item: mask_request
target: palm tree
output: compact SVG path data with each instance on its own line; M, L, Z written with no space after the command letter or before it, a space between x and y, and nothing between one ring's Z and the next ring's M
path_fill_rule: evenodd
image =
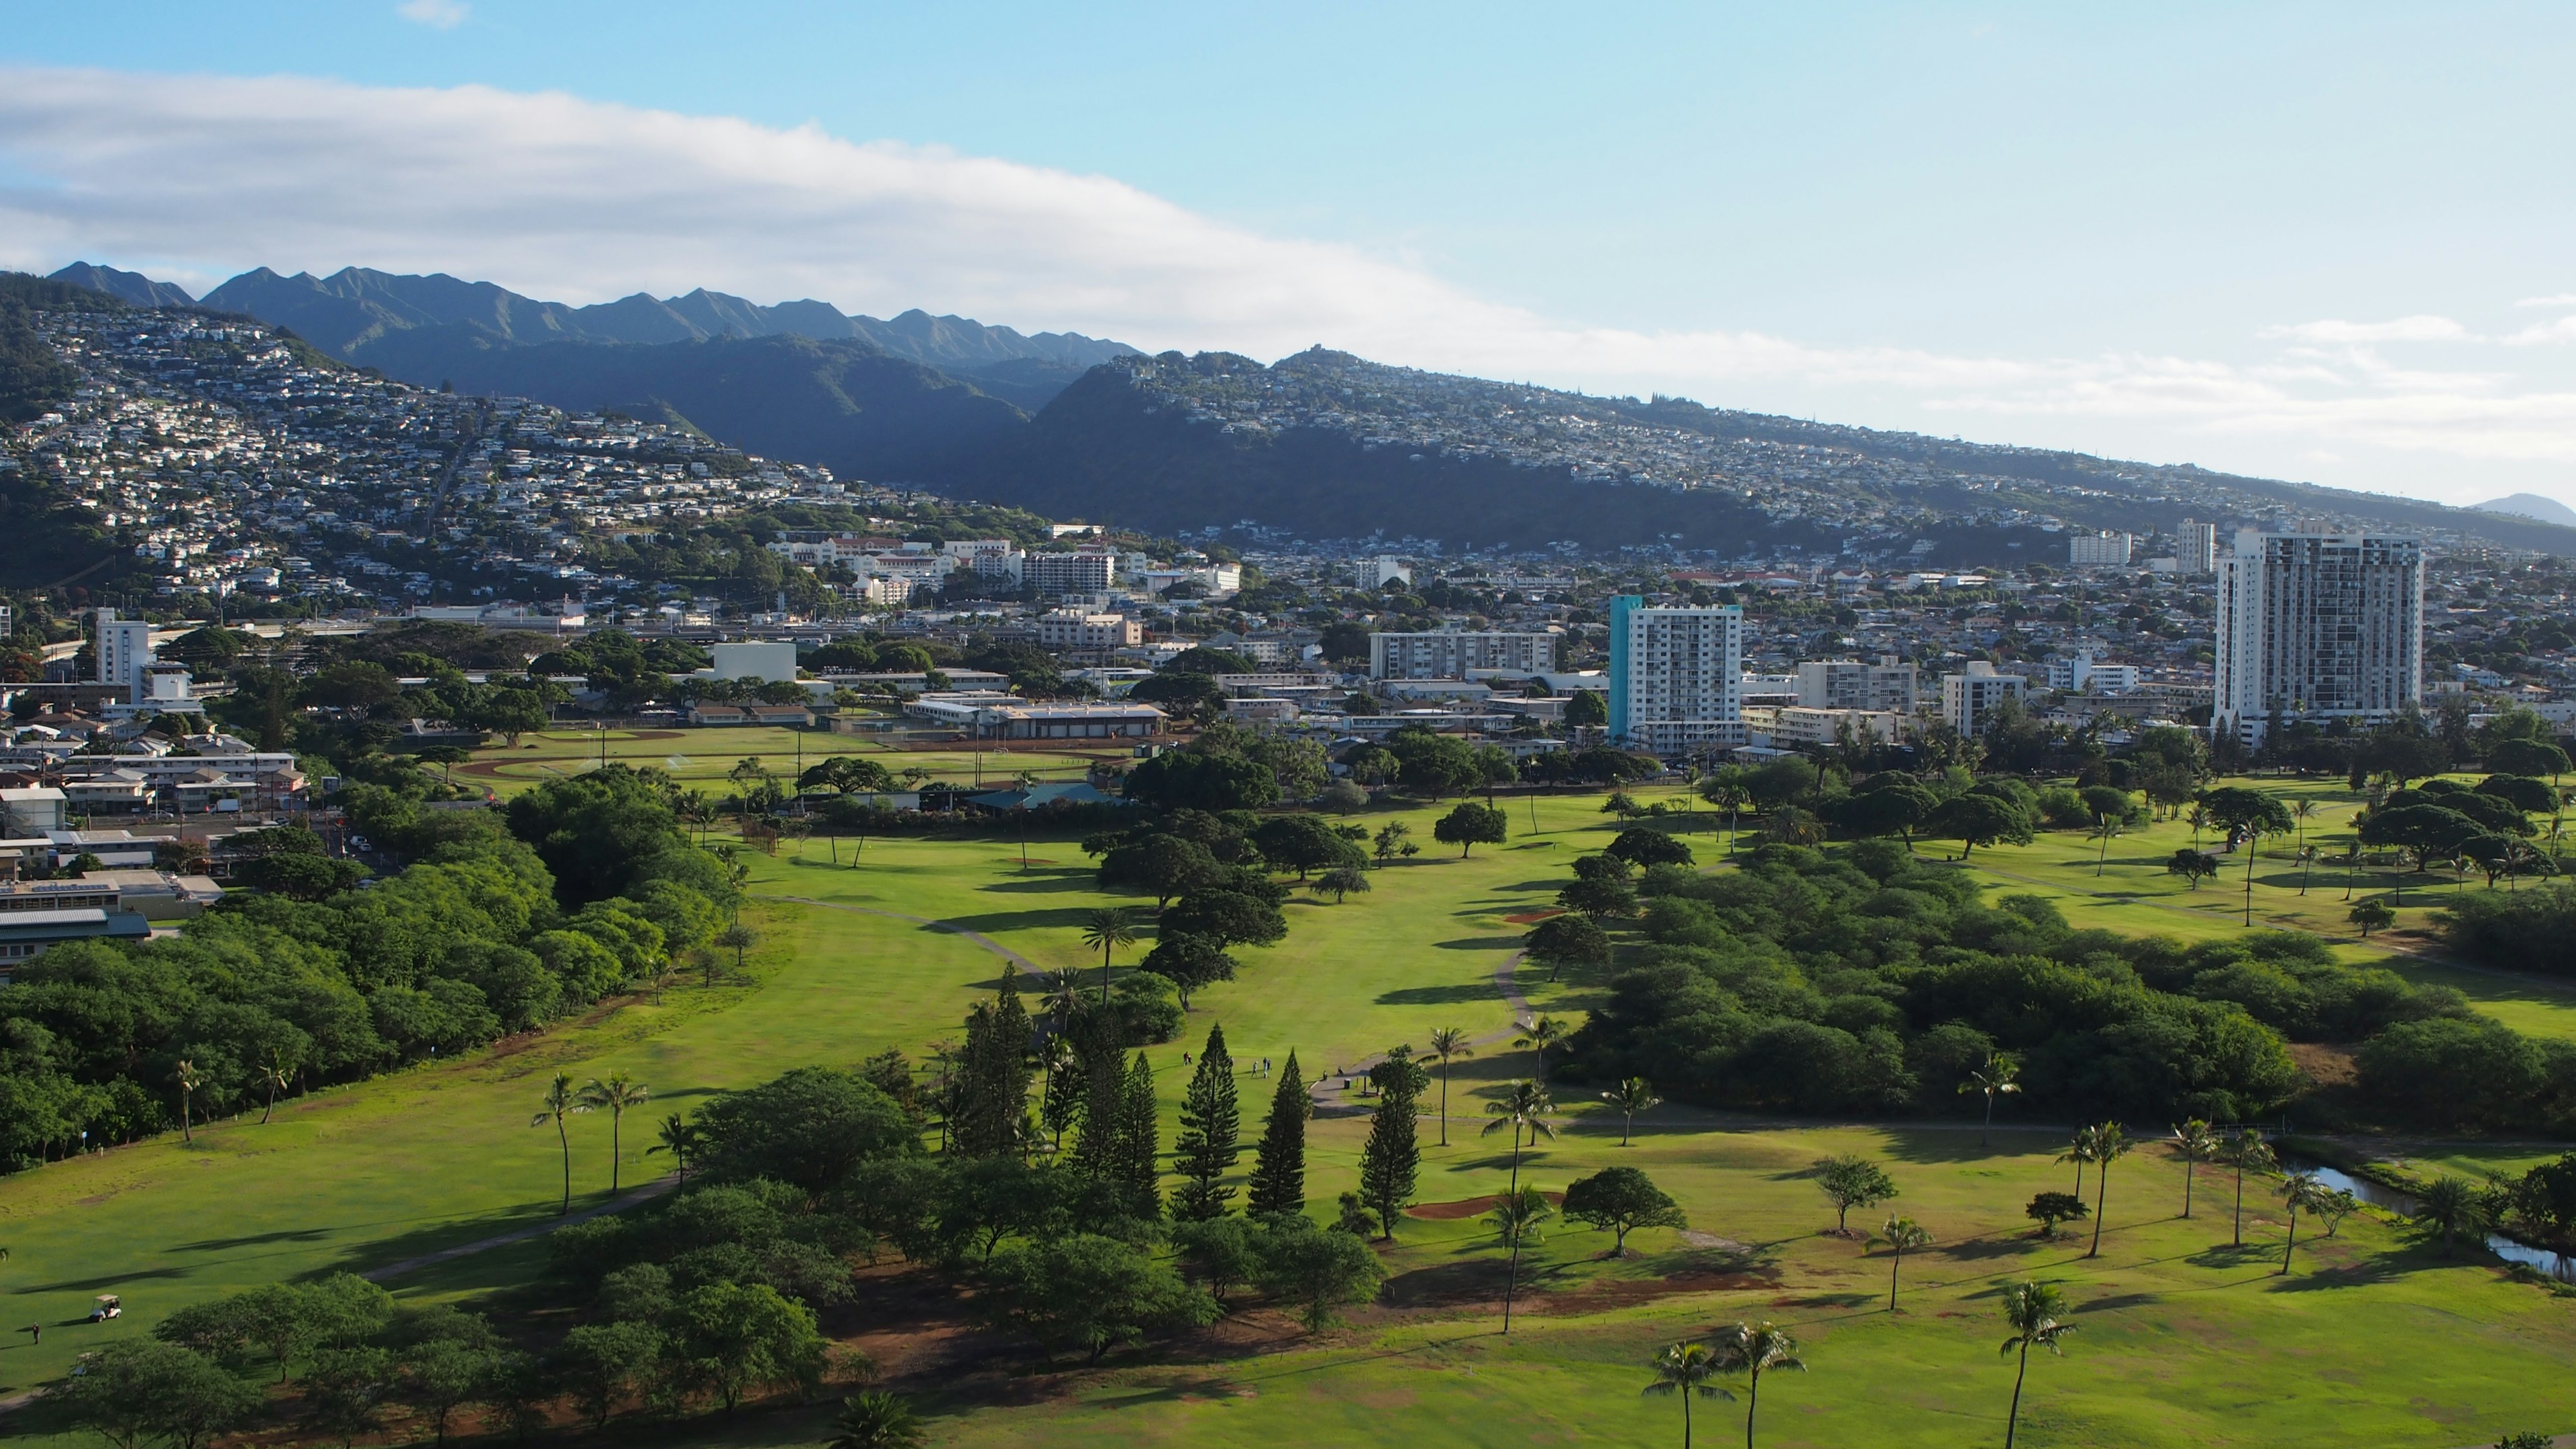
M1554 1140L1553 1128L1542 1119L1554 1111L1552 1100L1545 1083L1527 1080L1512 1084L1502 1099L1487 1103L1486 1114L1496 1119L1487 1124L1480 1136L1509 1127L1512 1133L1511 1189L1517 1193L1517 1170L1521 1155L1521 1134L1526 1129L1532 1144L1542 1135Z
M834 1436L826 1441L826 1449L914 1449L922 1443L924 1430L915 1412L896 1395L885 1391L867 1391L843 1400L841 1412L833 1421Z
M680 1179L684 1183L689 1165L699 1154L704 1142L703 1129L686 1121L684 1113L674 1112L663 1119L657 1129L658 1145L647 1149L647 1156L668 1153L673 1156Z
M1755 1441L1755 1416L1758 1410L1759 1380L1763 1373L1773 1370L1806 1371L1797 1342L1789 1333L1767 1320L1757 1325L1738 1323L1720 1331L1718 1338L1718 1355L1725 1373L1742 1373L1748 1376L1746 1435L1747 1449L1751 1449Z
M1723 1370L1718 1355L1705 1345L1678 1340L1664 1348L1651 1362L1657 1379L1641 1392L1648 1394L1677 1395L1681 1400L1684 1413L1684 1449L1690 1449L1692 1438L1691 1401L1693 1397L1733 1399L1731 1391L1708 1381Z
M2028 1352L2032 1346L2044 1347L2054 1355L2062 1356L2062 1339L2077 1327L2058 1320L2067 1309L2062 1292L2052 1284L2024 1282L2008 1285L2004 1291L2004 1312L2013 1333L2001 1346L2002 1353L2019 1353L2016 1380L2008 1421L2006 1449L2011 1449L2017 1429L2018 1409L2026 1374Z
M2107 861L2107 847L2110 840L2118 837L2125 831L2122 822L2106 816L2097 822L2090 833L2100 842L2097 854L2097 878L2104 874Z
M2225 1159L2235 1170L2233 1246L2242 1246L2241 1224L2244 1177L2248 1170L2259 1171L2267 1169L2275 1163L2276 1157L2257 1128L2242 1128L2225 1143Z
M1087 948L1102 950L1103 956L1102 1003L1108 999L1112 955L1117 947L1133 944L1138 938L1134 914L1128 907L1108 907L1091 910L1086 916L1082 939Z
M2282 1265L2276 1271L2276 1276L2284 1276L2289 1272L2295 1247L2297 1218L2302 1207L2317 1212L2322 1201L2331 1197L2331 1191L2312 1171L2300 1171L2288 1175L2281 1186L2280 1191L2289 1212L2288 1231Z
M182 1102L183 1142L193 1144L192 1111L192 1095L202 1082L190 1059L181 1059L176 1063L173 1080L181 1092Z
M1454 1058L1473 1056L1472 1040L1464 1029L1452 1027L1434 1029L1428 1039L1428 1056L1437 1059L1440 1065L1441 1083L1440 1114L1440 1146L1448 1146L1446 1100L1449 1063Z
M1929 1246L1934 1240L1932 1235L1912 1219L1891 1214L1880 1233L1867 1240L1866 1246L1888 1246L1892 1251L1890 1299L1889 1312L1894 1313L1897 1307L1898 1279L1902 1256L1907 1251Z
M568 1074L557 1072L542 1102L542 1109L532 1117L531 1126L544 1126L550 1121L557 1127L563 1158L563 1196L558 1215L569 1215L570 1176L568 1130L565 1124L568 1116L589 1110L580 1093L576 1091Z
M605 1080L595 1078L580 1092L580 1101L587 1107L608 1109L612 1115L612 1195L619 1189L622 1152L622 1117L625 1110L643 1105L649 1098L649 1089L621 1072L613 1074Z
M1540 1225L1555 1215L1539 1188L1533 1187L1515 1189L1499 1200L1482 1220L1495 1230L1509 1254L1502 1332L1509 1334L1517 1279L1517 1264L1524 1246L1537 1246L1541 1242Z
M2020 1063L2013 1054L1993 1050L1982 1067L1972 1070L1958 1089L1959 1094L1981 1093L1985 1100L1985 1115L1980 1140L1981 1149L1987 1147L1995 1101L1999 1095L2016 1094L2021 1090L2019 1082Z
M2107 1196L2107 1178L2110 1165L2139 1144L2127 1135L2117 1122L2103 1123L2094 1129L2093 1159L2097 1166L2097 1199L2094 1216L2095 1225L2091 1247L2086 1254L2088 1258L2098 1256L2099 1245Z
M1653 1094L1651 1083L1642 1077L1631 1077L1622 1081L1616 1088L1600 1093L1601 1099L1623 1112L1622 1148L1629 1145L1634 1115L1660 1105L1663 1099Z
M2084 1127L2077 1130L2073 1136L2070 1148L2055 1159L2059 1163L2073 1163L2076 1169L2074 1195L2080 1199L2085 1165L2095 1160L2095 1146L2096 1128Z
M1521 1023L1521 1034L1513 1041L1516 1046L1534 1049L1537 1057L1537 1078L1544 1083L1546 1077L1546 1053L1569 1040L1573 1030L1569 1025L1556 1018L1543 1015Z
M2480 1193L2464 1179L2445 1175L2433 1178L2418 1197L2418 1207L2412 1219L2418 1224L2432 1229L2446 1258L2451 1256L2451 1244L2458 1240L2476 1240L2482 1236L2488 1225L2488 1214Z
M2192 1214L2192 1191L2198 1162L2218 1160L2224 1147L2206 1120L2194 1118L2174 1128L2173 1146L2186 1165L2186 1199L2182 1217L2188 1219Z
M261 1125L267 1125L271 1120L276 1095L290 1085L293 1073L286 1067L281 1049L271 1047L268 1060L257 1069L258 1077L267 1090Z
M2305 844L2304 834L2308 821L2320 810L2318 805L2313 799L2304 797L2290 802L2288 809L2298 827L2297 846L2303 865L2300 895L2306 894L2309 882L2308 862L2312 859Z
M2195 803L2186 818L2189 825L2193 832L2193 850L2198 851L2201 834L2211 822L2212 818L2204 805Z

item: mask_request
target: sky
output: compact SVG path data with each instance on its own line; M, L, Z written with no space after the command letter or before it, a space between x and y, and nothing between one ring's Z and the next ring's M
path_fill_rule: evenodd
M769 303L807 295L880 316L915 306L1018 327L1273 359L1317 342L1403 365L2273 476L2464 503L2524 490L2576 504L2575 7L2499 5L1434 5L690 4L410 0L204 5L125 0L107 24L88 6L21 7L0 39L0 266L47 270L84 258L203 288L243 269L443 271L570 303L708 287Z

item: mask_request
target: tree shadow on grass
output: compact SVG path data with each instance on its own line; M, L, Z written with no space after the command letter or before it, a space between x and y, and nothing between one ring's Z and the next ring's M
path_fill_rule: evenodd
M13 1291L23 1294L58 1292L85 1292L112 1289L124 1284L182 1279L193 1274L194 1269L183 1267L140 1270L44 1283L19 1285Z
M1475 1001L1491 1001L1500 999L1490 981L1481 981L1470 984L1400 988L1382 993L1374 999L1380 1005L1435 1005Z
M2216 1245L2185 1256L2184 1261L2196 1267L2212 1269L2231 1269L2276 1261L2280 1253L2279 1246L2263 1243Z
M2277 1280L2265 1289L2269 1292L2305 1292L2366 1287L2388 1283L2431 1264L2411 1261L2417 1254L2402 1251L2376 1255L2358 1262L2308 1270L2293 1269L2290 1274Z
M1885 1152L1898 1161L1921 1164L1957 1163L2007 1159L2013 1155L2017 1137L2024 1148L2034 1141L2064 1143L2064 1131L2051 1128L2019 1128L1998 1124L1991 1133L1991 1145L1980 1146L1977 1132L1965 1130L1908 1130L1901 1127L1888 1130Z
M2022 1257L2065 1240L2043 1240L2030 1235L2016 1235L1971 1239L1934 1247L1930 1250L1957 1261L1972 1262Z
M232 1238L210 1239L176 1245L174 1251L187 1252L219 1251L284 1242L311 1242L330 1236L325 1229L294 1229Z
M1090 911L1077 908L1057 908L948 917L939 923L944 926L986 934L1002 931L1045 928L1077 928L1085 924Z
M2132 1292L2088 1300L2079 1305L2079 1310L2084 1312L2111 1311L2155 1305L2165 1301L2163 1294L2156 1292Z
M1436 948L1451 950L1505 950L1518 949L1522 944L1522 938L1516 934L1504 936L1464 937L1435 943Z
M1099 889L1096 875L1090 871L1033 871L1025 876L1017 876L976 887L983 892L1014 894L1033 894L1095 891Z

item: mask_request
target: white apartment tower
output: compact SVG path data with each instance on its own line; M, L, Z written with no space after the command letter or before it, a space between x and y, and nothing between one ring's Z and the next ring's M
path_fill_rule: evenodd
M1802 661L1797 668L1797 706L1806 709L1860 710L1908 715L1914 713L1918 685L1916 667L1884 654L1874 663L1851 660Z
M2123 532L2069 534L2069 564L2074 567L2125 567L2131 562L2135 541L2133 535Z
M2232 730L2249 745L2259 743L2272 716L2382 721L2421 700L2423 551L2416 538L2323 534L2266 534L2247 529L2237 534L2233 551L2217 560L2213 731Z
M1549 633L1426 631L1422 632L1381 632L1370 635L1369 677L1380 680L1461 679L1472 669L1506 670L1535 675L1556 670L1558 636Z
M2215 572L2217 553L2217 525L2184 518L2177 531L2177 553L2180 570L2185 574L2206 575Z
M1612 598L1609 621L1609 735L1613 743L1657 754L1679 754L1703 744L1741 744L1745 737L1739 696L1743 621L1740 607L1647 607L1640 596L1625 595Z
M2027 682L2021 675L1999 674L1989 661L1970 660L1961 674L1945 676L1942 681L1942 718L1963 737L1974 737L1983 731L1989 714L2007 699L2019 699L2025 691Z
M141 700L144 692L143 677L146 667L155 662L148 621L119 621L113 608L97 609L95 647L96 683L123 687L128 704Z

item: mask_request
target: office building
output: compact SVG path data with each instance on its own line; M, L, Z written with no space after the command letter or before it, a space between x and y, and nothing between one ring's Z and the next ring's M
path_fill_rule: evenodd
M1138 645L1144 641L1144 627L1141 621L1116 612L1098 612L1076 609L1057 609L1042 615L1037 622L1038 640L1041 647L1050 650L1079 651L1106 651Z
M2212 731L2229 729L2250 745L2259 743L2271 719L2348 719L2375 724L2421 702L2423 550L2416 538L2302 533L2268 534L2239 531L2232 552L2218 559Z
M2025 691L2027 682L2022 676L1997 673L1989 661L1969 660L1961 674L1945 676L1942 682L1942 716L1961 736L1974 736L1982 731L1988 715L2006 699L2018 699Z
M2131 561L2135 541L2133 535L2126 533L2102 532L2069 534L2069 564L2074 567L2126 567Z
M2181 573L2205 575L2215 572L2217 553L2217 525L2185 518L2177 530L2177 559Z
M1883 655L1874 663L1851 660L1802 661L1798 666L1796 706L1807 709L1858 710L1890 712L1903 716L1913 714L1917 693L1917 672L1914 665L1902 663L1894 655Z
M1371 634L1369 674L1372 679L1410 679L1465 678L1470 670L1495 670L1534 675L1553 672L1556 666L1558 636L1549 633L1435 632L1386 632Z
M1740 701L1743 618L1739 606L1648 607L1640 596L1622 595L1610 601L1608 731L1612 743L1656 754L1680 754L1702 745L1735 745L1745 740Z
M126 703L139 699L145 690L144 674L147 667L155 662L149 622L119 621L113 608L97 609L95 644L95 682L124 689Z

